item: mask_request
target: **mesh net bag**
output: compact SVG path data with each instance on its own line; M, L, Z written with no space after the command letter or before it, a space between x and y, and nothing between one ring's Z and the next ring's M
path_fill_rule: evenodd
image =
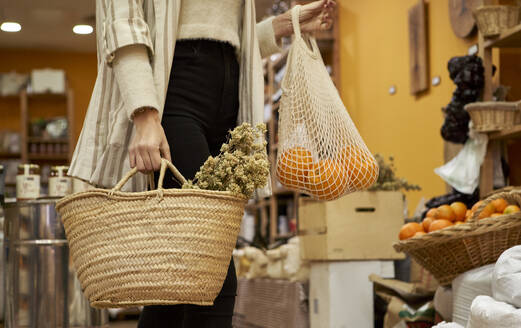
M279 112L279 123L276 174L281 184L290 189L304 193L321 200L332 200L351 192L368 188L377 180L379 168L376 161L362 139L342 102L325 66L314 38L301 35L299 23L300 6L296 5L292 11L292 17L295 36L288 57L285 76L282 82L282 94Z

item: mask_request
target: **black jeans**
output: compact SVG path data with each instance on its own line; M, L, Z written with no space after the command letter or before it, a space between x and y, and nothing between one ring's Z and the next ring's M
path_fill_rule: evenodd
M221 146L227 139L228 131L236 126L239 103L238 87L239 75L239 66L232 46L222 42L206 40L187 40L177 42L162 120L162 125L169 143L173 163L187 179L192 179L209 155L217 156ZM229 266L227 276L221 291L212 306L179 305L169 306L148 306L144 308L138 324L138 328L168 328L172 327L189 328L227 328L231 326L237 286L237 279L232 259ZM165 188L179 187L168 171L164 181ZM156 183L158 177L156 172Z

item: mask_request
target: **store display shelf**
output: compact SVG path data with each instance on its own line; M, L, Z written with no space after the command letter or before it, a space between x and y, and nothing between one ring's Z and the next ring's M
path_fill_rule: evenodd
M275 236L276 241L277 240L284 239L288 239L296 236L296 233L292 233L294 232L290 233L284 234L279 234Z
M0 152L0 159L16 159L21 157L21 154L19 153L4 152Z
M52 101L60 100L64 100L67 98L67 94L63 93L64 94L46 93L27 93L27 97L30 99L49 100L54 100Z
M61 144L68 143L68 139L66 138L58 138L54 139L50 138L34 137L29 137L28 140L29 143L48 143Z
M277 57L272 60L272 63L273 67L277 67L286 59L288 54L289 54L289 48L285 49L284 49L282 53L278 54Z
M21 97L18 95L2 95L1 94L0 99L13 100L17 100Z
M502 48L506 48L521 47L521 24L505 31L495 38L488 40L484 41L484 47L487 48L491 47Z
M273 189L273 194L280 196L285 195L292 195L296 192L295 191L282 187L276 187L274 188Z
M31 160L37 160L56 161L67 161L68 159L68 155L66 154L61 153L57 154L51 154L33 153L29 153L28 155L28 159Z
M510 139L521 138L521 125L517 125L512 128L499 131L493 132L489 134L489 139L493 140Z

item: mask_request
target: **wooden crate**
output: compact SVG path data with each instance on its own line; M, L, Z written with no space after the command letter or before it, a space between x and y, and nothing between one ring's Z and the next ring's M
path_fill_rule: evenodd
M402 192L357 192L329 202L315 201L308 198L301 198L299 202L299 236L301 236L301 252L303 259L312 260L358 260L381 259L404 259L404 254L398 253L393 249L392 244L397 241L399 231L404 222L404 201Z

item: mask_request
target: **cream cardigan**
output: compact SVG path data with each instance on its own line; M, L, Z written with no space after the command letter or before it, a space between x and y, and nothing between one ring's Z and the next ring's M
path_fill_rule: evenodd
M165 99L178 29L181 0L96 0L96 23L98 58L98 74L81 133L72 158L69 175L85 180L97 186L109 188L114 186L129 169L128 148L134 129L129 117L138 108L145 106L157 108L161 115ZM258 24L255 23L255 8L253 0L244 0L241 12L240 27L240 104L238 123L247 122L254 124L262 122L263 106L263 77L261 55L266 56L280 50L276 43L272 26L272 18ZM130 45L141 45L147 48L148 56L133 59L142 62L149 62L154 89L129 88L129 86L138 85L141 78L151 74L131 74L126 77L118 74L113 65L116 51ZM124 190L146 190L147 179L146 175L138 174L125 186Z

